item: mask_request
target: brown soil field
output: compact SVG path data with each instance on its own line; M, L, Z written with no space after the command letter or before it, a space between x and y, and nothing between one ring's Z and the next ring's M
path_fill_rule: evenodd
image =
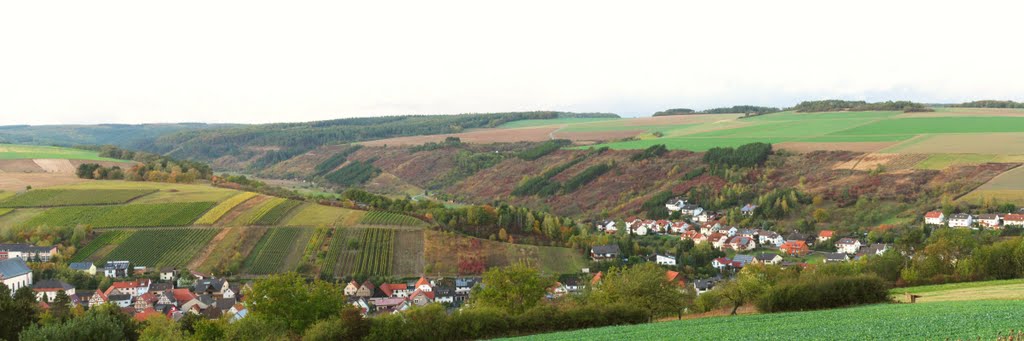
M29 173L44 172L43 168L38 165L31 159L16 159L12 160L0 160L0 173Z
M891 146L898 142L783 142L772 145L778 149L783 149L795 152L803 153L815 151L828 150L838 150L858 152L875 152Z
M424 275L424 230L396 230L392 275L403 277L412 277Z
M28 186L35 188L41 188L86 182L92 180L81 179L74 175L69 173L8 173L0 172L0 190L11 191L18 191L23 190Z
M71 162L65 159L33 159L34 162L42 168L45 172L54 173L75 173L76 167Z
M973 153L982 154L1000 154L1011 155L1024 153L1024 132L1020 133L980 133L928 135L906 141L886 150L893 152L927 154L944 153L969 154Z
M927 158L929 155L921 154L906 154L884 153L870 153L852 160L839 162L831 169L842 169L868 171L874 170L879 166L883 166L886 171L892 171L910 169L919 162Z

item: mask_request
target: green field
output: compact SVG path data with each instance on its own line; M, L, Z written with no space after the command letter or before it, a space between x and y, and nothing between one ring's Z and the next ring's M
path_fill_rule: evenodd
M215 223L225 214L240 204L258 195L257 193L251 192L242 192L222 202L210 210L196 221L195 224L200 225L211 225Z
M51 208L24 223L29 226L62 226L89 225L95 228L126 227L150 227L183 226L190 224L212 207L215 203L203 202L195 202L193 203L137 204L113 206L78 206Z
M0 202L0 207L51 207L64 206L122 204L154 192L156 190L146 189L120 189L86 190L46 189L38 189L23 193Z
M1004 203L1014 203L1024 207L1024 166L1021 166L999 175L958 200L978 204L983 203L984 200L989 199Z
M303 203L295 200L288 200L277 198L273 198L276 204L272 206L265 206L249 221L247 225L256 225L265 226L277 224L282 219L293 209Z
M528 340L771 340L952 340L994 339L998 335L1024 328L1024 301L968 301L909 304L884 304L850 308L807 312L764 314L708 318L627 326L617 326L531 336L520 338Z
M100 250L109 245L118 245L120 244L134 233L134 231L126 230L114 230L110 231L102 232L85 246L77 251L70 260L70 262L80 262L92 258L92 256Z
M357 224L366 211L360 211L311 203L307 203L295 209L295 213L290 216L286 221L281 224L285 226L306 226L310 227L319 226L349 226Z
M110 261L125 260L129 261L134 265L140 265L150 267L183 267L218 233L219 229L200 229L174 229L140 230L135 232L104 257L103 261Z
M222 188L201 184L188 184L130 181L115 181L92 181L69 185L51 187L47 189L99 190L154 190L158 191L132 201L133 204L146 203L191 202L221 202L239 193L237 190Z
M907 118L882 120L840 131L835 135L876 135L899 134L924 134L957 133L1004 132L1024 132L1024 117L939 117Z
M401 226L412 226L414 227L427 225L423 221L413 217L405 215L380 211L370 211L364 216L360 222L360 224L367 225Z
M61 159L82 160L105 161L124 161L110 158L100 157L98 152L94 151L60 147L23 145L5 144L0 144L0 160L25 159Z

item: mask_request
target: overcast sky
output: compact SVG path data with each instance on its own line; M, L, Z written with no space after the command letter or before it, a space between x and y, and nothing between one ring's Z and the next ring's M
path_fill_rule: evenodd
M0 124L189 122L265 122L304 121L356 116L545 110L614 112L626 116L644 116L669 107L706 108L739 104L789 106L806 99L914 100L924 102L957 102L976 99L1024 99L1024 31L1019 18L1022 8L1013 1L612 1L421 1L395 2L373 1L332 2L281 1L7 1L0 3Z

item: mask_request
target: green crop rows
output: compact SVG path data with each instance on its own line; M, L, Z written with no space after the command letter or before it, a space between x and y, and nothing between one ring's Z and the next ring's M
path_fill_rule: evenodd
M358 268L357 273L364 275L390 275L392 268L392 259L393 255L395 231L388 229L369 229L364 235L360 247L360 251L358 259Z
M97 228L120 227L153 227L182 226L189 225L205 212L215 205L210 202L141 204L114 206L81 206L52 208L26 222L27 226L72 226L82 224Z
M316 259L318 251L319 251L330 229L326 227L317 227L314 231L311 237L304 250L303 254L302 263L308 263L312 260Z
M198 225L211 225L215 223L225 214L242 203L256 196L258 193L250 192L242 192L222 202L210 210L194 223Z
M116 230L111 230L100 234L88 244L76 252L71 259L70 262L81 262L86 260L100 249L108 245L116 245L121 243L134 233L134 231Z
M293 209L301 204L302 202L294 200L285 200L266 211L262 214L257 216L252 225L272 225L276 224Z
M333 233L327 254L320 266L322 278L330 279L336 275L348 275L353 272L357 261L358 253L357 249L366 231L365 229L337 228Z
M103 261L128 260L134 265L153 267L171 266L176 267L183 267L220 231L216 229L152 229L136 231L105 257Z
M147 189L120 189L86 190L42 189L29 191L0 202L0 207L46 207L92 205L121 204L142 196L155 192L155 190Z
M1024 317L1024 301L998 301L992 300L905 304L884 304L842 309L817 311L706 318L628 326L618 326L539 335L527 337L532 340L675 340L681 339L710 340L804 339L809 340L993 340L998 335L1006 335L1011 329L1020 331ZM771 326L767 332L765 326Z
M247 258L243 267L245 268L247 273L261 275L275 273L281 270L290 251L293 243L297 240L301 230L298 228L272 228L260 240Z
M13 211L15 209L9 208L0 208L0 216L1 216L5 215Z
M360 223L366 225L378 225L401 226L423 226L425 222L410 216L404 215L381 211L372 211L365 214Z

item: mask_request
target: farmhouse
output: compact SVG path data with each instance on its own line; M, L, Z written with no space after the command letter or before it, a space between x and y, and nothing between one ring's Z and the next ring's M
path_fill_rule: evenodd
M772 253L762 253L755 256L755 263L770 265L779 265L784 260L780 255Z
M838 262L842 262L849 261L849 256L845 253L839 252L835 252L837 253L826 253L824 258L824 262L827 263Z
M810 252L809 248L805 242L801 240L791 240L787 241L780 246L781 251L788 255L795 256L804 256Z
M748 237L744 236L735 236L730 239L727 245L734 250L739 251L745 251L755 249L756 245L753 238Z
M836 242L835 246L836 246L838 252L849 254L855 254L861 248L861 244L859 240L852 238L843 238Z
M1005 226L1024 226L1024 214L1008 214L1003 217L1003 222Z
M174 281L178 276L178 270L174 268L162 268L160 271L160 280L163 281L169 281L167 282Z
M781 246L785 241L783 237L775 232L771 231L759 230L758 235L759 243L762 245L771 245L777 247Z
M604 245L594 246L591 251L591 258L596 261L605 260L609 260L618 258L621 253L619 246L616 244L612 244L608 245Z
M687 200L684 198L680 198L676 197L678 198L673 198L668 200L665 205L666 209L670 211L680 211L683 207L687 205Z
M981 214L976 217L976 222L983 227L994 229L999 229L1002 225L1002 216L999 214Z
M73 270L80 271L87 273L91 275L95 275L97 271L96 266L91 262L77 262L75 263L70 263L69 268Z
M753 214L758 206L757 205L749 204L749 203L745 205L740 209L741 213L741 214L749 216Z
M121 281L112 283L111 285L104 294L109 297L116 294L125 294L131 296L138 296L147 293L149 290L151 282L149 279L142 279L135 281Z
M67 283L56 280L43 280L35 283L32 287L38 301L53 302L58 292L62 291L70 297L75 295L75 287Z
M954 214L949 217L948 226L951 227L970 227L973 223L973 217L969 214L963 213L958 214Z
M945 216L943 212L939 211L930 211L925 214L925 223L931 225L942 225L945 221Z
M23 287L31 287L33 284L33 277L32 272L23 259L19 258L12 258L10 259L0 260L0 281L10 289L12 295L19 289Z
M867 246L863 246L858 252L854 258L858 260L863 257L874 256L880 256L890 249L887 244L877 243Z
M0 244L0 259L13 258L20 258L29 262L36 261L49 262L57 252L57 248L54 246L43 247L26 244Z

